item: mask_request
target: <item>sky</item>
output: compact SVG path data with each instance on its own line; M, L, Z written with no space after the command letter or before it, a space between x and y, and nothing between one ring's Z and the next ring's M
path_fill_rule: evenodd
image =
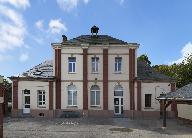
M132 43L139 43L138 56L142 54L147 54L153 65L160 64L165 64L180 63L188 54L192 53L192 0L181 1L183 0L0 0L0 75L8 77L19 74L46 60L53 59L53 51L50 43L61 42L63 33L69 40L83 34L90 34L90 28L94 25L99 26L99 34L104 34Z

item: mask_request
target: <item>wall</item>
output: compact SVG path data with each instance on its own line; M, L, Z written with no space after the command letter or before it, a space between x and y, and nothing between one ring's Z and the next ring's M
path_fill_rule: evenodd
M158 102L155 98L159 96L160 95L162 91L168 93L166 92L170 92L171 90L171 86L167 86L171 83L159 83L155 82L151 83L143 83L142 81L141 88L141 100L142 98L141 105L141 109L144 111L158 111L160 110L160 106L159 101ZM145 94L152 94L151 108L145 108ZM170 105L167 110L168 111L170 111L171 110Z
M23 109L23 90L27 89L30 90L30 95L31 109L48 109L49 107L49 84L48 82L34 81L19 81L18 84L18 109ZM37 107L37 90L45 90L46 94L46 106L45 108L41 108Z
M192 120L192 105L184 104L177 104L178 113L178 117L185 118L183 119L188 119Z

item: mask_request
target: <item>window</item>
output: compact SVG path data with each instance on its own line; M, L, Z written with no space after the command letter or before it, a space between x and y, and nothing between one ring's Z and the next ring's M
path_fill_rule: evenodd
M38 97L38 106L41 107L45 107L46 106L45 97L45 91L43 90L39 90L37 91Z
M99 57L92 57L92 71L93 73L98 72L98 66L99 62L98 64L99 60Z
M91 106L99 106L100 104L100 90L98 86L96 85L95 85L91 87Z
M145 94L145 107L151 107L151 95L153 94Z
M122 57L115 57L115 72L121 72L121 67L122 61Z
M75 85L69 85L68 88L68 105L71 106L77 106L77 91Z
M76 71L76 58L74 57L69 57L68 60L68 72L71 73L75 73Z
M123 87L120 85L116 85L114 89L114 96L123 96Z

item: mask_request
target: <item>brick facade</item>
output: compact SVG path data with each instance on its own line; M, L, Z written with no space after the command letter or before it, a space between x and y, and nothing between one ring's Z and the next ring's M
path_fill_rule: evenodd
M83 108L84 110L88 110L88 85L87 87L88 83L88 60L87 53L87 49L83 49Z
M61 50L60 48L56 48L55 51L55 70L56 84L56 89L55 87L56 91L56 109L61 109Z
M108 49L103 49L103 110L108 110Z
M12 108L17 110L18 108L18 80L14 80L13 83L13 90L12 95L13 93L12 97L13 95L13 103Z
M171 104L171 112L172 110L175 114L175 116L178 116L177 106L176 102L172 101L174 102ZM176 89L176 83L171 83L171 92L174 92Z
M140 111L141 111L141 81L137 81L137 110Z
M53 81L49 81L49 110L53 110Z
M130 110L135 110L135 105L134 90L134 86L135 72L135 49L131 49L130 47L129 52L129 83L130 97Z

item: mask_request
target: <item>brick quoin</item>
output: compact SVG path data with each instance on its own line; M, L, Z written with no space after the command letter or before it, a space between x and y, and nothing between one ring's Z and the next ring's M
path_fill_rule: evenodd
M134 90L134 85L135 71L135 49L131 49L130 47L129 52L129 80L130 94L130 108L131 110L135 110L135 105Z
M56 109L61 109L61 49L56 48L55 51L55 69L56 83Z
M173 102L171 105L171 111L174 111L176 116L177 116L177 106L176 102ZM171 83L171 92L174 92L176 89L176 83Z
M103 110L108 110L108 49L103 49Z
M141 111L141 81L137 81L137 110L140 111Z
M53 110L53 81L49 81L49 110Z
M88 87L87 89L88 81L88 65L87 67L88 63L87 54L87 49L83 49L83 108L84 110L88 110Z
M18 80L14 80L13 83L13 107L12 105L13 109L18 109Z

